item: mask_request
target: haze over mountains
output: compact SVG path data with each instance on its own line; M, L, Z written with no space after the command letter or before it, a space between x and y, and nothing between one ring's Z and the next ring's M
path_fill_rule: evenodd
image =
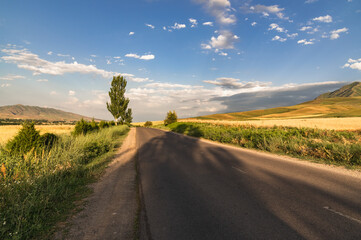
M19 105L3 106L0 107L0 119L29 119L36 120L59 121L75 121L79 120L83 118L87 120L91 120L91 118L77 114L64 111L52 108L47 108L35 106L29 106L23 105L17 104Z

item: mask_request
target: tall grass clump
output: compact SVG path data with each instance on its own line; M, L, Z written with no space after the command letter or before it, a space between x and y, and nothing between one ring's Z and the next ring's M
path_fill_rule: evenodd
M199 137L223 143L228 143L247 148L264 150L269 152L285 154L293 156L309 158L329 163L351 166L361 166L361 131L346 131L324 130L308 128L282 127L256 127L248 125L244 126L233 126L217 124L197 123L185 123L179 122L167 125L172 131L192 136Z
M130 129L126 126L117 126L76 136L60 135L54 142L52 134L38 138L38 146L43 146L40 151L31 148L23 154L11 154L6 145L0 147L0 239L42 239L48 237L56 222L63 219L67 213L74 208L73 202L89 192L86 185L96 179L105 167L111 156L114 148L119 144L121 139Z

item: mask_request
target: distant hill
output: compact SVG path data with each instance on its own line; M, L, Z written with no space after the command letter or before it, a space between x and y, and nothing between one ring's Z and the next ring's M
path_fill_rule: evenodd
M316 98L317 99L333 98L338 97L360 97L361 95L361 82L354 82L352 83L332 92L330 92L323 94Z
M237 121L248 120L275 119L309 118L322 117L361 117L361 82L355 82L345 86L333 92L322 94L314 100L292 106L272 108L263 110L255 110L251 111L217 114L196 117L195 119L216 120L233 120Z
M17 104L19 105L3 106L0 107L0 119L24 119L22 120L29 119L36 120L59 121L66 121L68 122L80 120L82 118L87 120L91 120L93 118L83 116L81 115L68 112L52 108L47 108L35 106L29 106L23 105Z

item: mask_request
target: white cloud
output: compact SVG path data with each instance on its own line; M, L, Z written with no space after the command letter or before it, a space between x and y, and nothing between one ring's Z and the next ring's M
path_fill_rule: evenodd
M333 21L331 16L329 15L325 15L327 16L322 16L314 18L313 17L313 21L317 21L327 23L329 23Z
M207 22L204 22L203 25L206 26L213 26L213 22L209 22L211 21Z
M257 22L253 22L252 21L251 26L256 26Z
M314 42L313 43L314 39L310 39L308 42L306 39L303 39L296 42L299 44L307 45L311 45L315 43Z
M289 31L287 30L286 30L278 25L279 24L273 23L272 23L268 29L269 31L271 30L275 30L279 32L285 32L285 33Z
M0 75L0 80L13 81L11 80L20 79L24 79L25 77L21 75L7 74L9 75L1 76Z
M304 26L298 30L303 31L304 31L312 29L312 27L310 26Z
M94 54L93 54L89 56L92 56L90 57L96 58L98 56Z
M348 28L344 28L346 27L339 29L331 31L330 34L330 39L333 40L338 39L340 37L340 33L346 33L348 32Z
M69 90L68 94L69 96L73 96L77 93L75 91L71 90Z
M129 79L135 82L150 82L153 81L148 79L150 78L144 78L136 77L132 77Z
M220 51L219 54L221 56L228 56L228 53L227 53Z
M111 62L111 61L112 60L107 59L106 61L107 65L113 64Z
M191 28L193 28L197 26L198 24L197 20L192 18L189 18L189 22L191 23Z
M46 54L51 55L54 53L51 51L50 51Z
M350 58L347 63L343 66L343 68L347 68L345 67L361 71L361 58L357 59L352 59Z
M96 74L100 75L104 78L110 78L115 75L118 75L119 73L107 71L102 69L98 69L95 65L88 65L82 64L75 62L71 63L67 63L63 61L53 62L42 59L36 54L31 53L28 49L2 49L2 52L7 55L0 57L7 63L12 63L17 64L18 68L25 69L33 72L33 75L45 74L56 75L62 75L68 73Z
M70 55L66 54L59 54L61 53L57 54L57 56L64 57L70 57Z
M48 94L53 95L57 95L57 92L56 91L52 91Z
M137 54L131 53L127 54L126 53L125 57L136 58L136 59L147 60L151 60L155 59L155 56L152 54L143 55L141 56Z
M152 29L153 29L155 28L156 27L150 24L145 24L146 26Z
M285 17L283 12L285 8L281 8L277 5L272 5L268 6L259 4L258 5L250 6L247 10L253 13L261 13L264 17L268 17L271 14L276 15L278 18L283 19L290 19L287 17Z
M283 42L288 41L286 40L288 39L284 38L281 37L277 35L271 39L273 40L271 41L278 41Z
M220 35L217 37L212 37L208 44L201 44L201 47L204 49L213 49L211 48L218 49L232 49L234 48L234 44L239 38L238 36L229 31L222 31Z
M229 14L232 10L231 4L229 0L196 0L196 2L203 4L208 11L216 18L217 22L218 22L223 25L232 24L236 22L236 18L234 14Z
M48 82L48 79L38 79L35 81L40 82Z
M175 23L173 26L170 27L174 29L179 29L186 28L186 25L184 24Z
M9 87L12 85L8 83L4 83L0 85L0 87L5 88L5 87Z
M293 39L298 36L298 33L294 33L292 34L287 34L287 38L288 37Z
M136 33L132 32L129 32L129 36L134 35Z
M319 1L317 0L306 0L305 3L308 4L313 3Z

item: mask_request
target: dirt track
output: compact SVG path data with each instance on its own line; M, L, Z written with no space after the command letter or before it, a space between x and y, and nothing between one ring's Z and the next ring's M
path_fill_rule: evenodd
M100 181L92 185L94 192L91 196L86 199L87 204L84 209L69 220L70 225L70 229L55 234L55 239L83 240L88 239L123 239L133 239L133 229L137 207L135 177L136 179L135 162L136 147L135 138L135 129L131 129L121 148L114 158L113 162L109 166Z

